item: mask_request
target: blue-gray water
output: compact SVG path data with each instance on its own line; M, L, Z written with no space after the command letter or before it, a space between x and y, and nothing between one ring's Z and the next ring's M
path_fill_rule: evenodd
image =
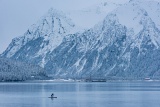
M0 83L0 107L160 107L160 82L111 82L99 83L95 83L69 82L62 83L42 82L41 83L35 82L29 82L27 83ZM59 97L56 99L52 99L48 98L53 91L56 97Z

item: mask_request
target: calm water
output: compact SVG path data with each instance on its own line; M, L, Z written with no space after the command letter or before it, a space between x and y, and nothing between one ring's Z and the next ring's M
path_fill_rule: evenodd
M160 107L160 82L114 82L108 83L110 82L102 83L84 83L80 82L75 83L69 82L71 83L64 82L66 83L62 83L40 82L42 83L34 82L26 83L0 83L0 107ZM56 99L51 99L47 97L50 96L53 91L56 97L59 97Z

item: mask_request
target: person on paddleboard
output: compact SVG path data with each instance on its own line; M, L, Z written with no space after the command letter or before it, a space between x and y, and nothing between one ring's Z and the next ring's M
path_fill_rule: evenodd
M54 97L54 93L53 94L52 92L51 97Z

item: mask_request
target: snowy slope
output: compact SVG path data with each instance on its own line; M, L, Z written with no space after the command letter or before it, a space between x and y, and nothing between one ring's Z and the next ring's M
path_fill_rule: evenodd
M160 1L159 0L155 1L157 0L153 1L151 0L147 2L142 2L142 1L139 3L141 7L145 9L150 17L153 21L153 23L154 21L156 26L159 30L160 28L160 20L159 22L160 14Z

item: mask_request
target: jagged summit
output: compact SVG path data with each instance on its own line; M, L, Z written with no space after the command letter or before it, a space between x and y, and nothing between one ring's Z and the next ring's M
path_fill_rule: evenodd
M47 41L47 45L43 46L43 43L42 43L41 47L43 47L43 51L52 50L62 42L63 37L71 31L73 34L73 29L74 31L76 27L75 24L70 20L72 19L67 18L63 12L56 10L52 8L37 22L38 23L32 25L24 34L24 35L21 36L13 39L12 42L7 49L2 55L3 55L10 58L11 57L20 49L24 46L31 41L33 41L39 38L43 38L45 40L41 42L44 42ZM45 52L39 51L41 55L43 53ZM40 49L42 50L42 48Z
M69 32L74 26L75 28L75 24L71 21L71 19L67 17L66 16L62 11L59 11L55 9L52 8L48 10L48 11L40 20L36 25L37 25L36 28L38 27L42 34L41 35L43 36L49 33L56 33L63 34Z

